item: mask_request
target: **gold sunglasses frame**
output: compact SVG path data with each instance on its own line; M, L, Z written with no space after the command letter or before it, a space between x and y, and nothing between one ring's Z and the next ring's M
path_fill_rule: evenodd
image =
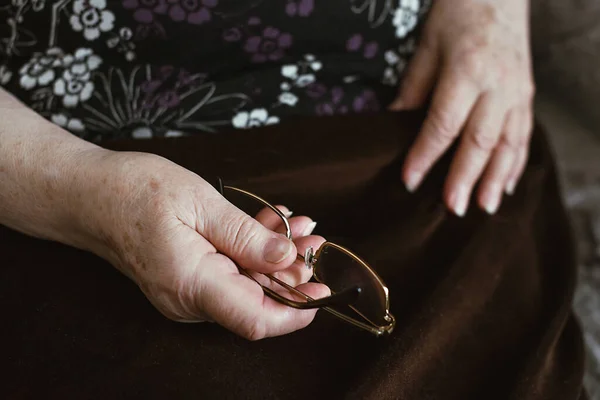
M314 279L318 282L325 284L318 279L316 272L316 263L323 249L332 247L344 253L366 269L374 280L380 285L385 295L385 314L384 319L388 325L377 325L367 318L353 306L349 304L346 305L365 321L356 319L327 306L314 306L310 303L318 304L322 299L314 299L283 281L270 274L263 274L273 281L299 297L304 298L307 302L299 302L286 298L270 288L264 286L245 270L238 266L240 272L260 285L267 296L287 306L298 309L317 308L324 310L345 322L378 336L386 334L391 334L395 326L395 317L390 313L389 290L377 273L366 262L346 248L331 242L325 242L313 254L311 247L305 256L298 254L297 259L303 261L306 266L312 269ZM232 186L223 185L219 178L218 189L225 198L224 189L235 191L256 200L273 211L283 220L286 230L285 234L288 239L293 240L290 224L286 216L278 209L262 198L248 191Z

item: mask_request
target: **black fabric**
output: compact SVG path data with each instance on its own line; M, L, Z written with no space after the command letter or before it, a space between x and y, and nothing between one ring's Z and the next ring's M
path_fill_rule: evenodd
M94 141L114 138L185 135L200 132L220 132L232 126L240 129L277 123L293 116L362 113L383 109L395 96L408 60L414 52L420 27L430 7L430 0L379 1L343 0L26 0L2 2L0 8L0 85L45 117L83 138Z
M391 309L398 323L392 336L380 340L320 312L309 328L286 336L252 343L239 338L214 324L180 324L166 320L153 308L134 285L105 262L89 254L52 243L32 239L0 228L0 309L3 319L0 341L3 368L0 397L10 399L55 398L325 399L451 399L578 400L582 394L583 354L581 332L571 309L576 267L568 220L560 199L553 163L541 126L535 130L529 164L514 196L506 198L498 214L491 217L472 208L463 220L448 213L440 202L440 188L449 164L446 157L414 195L406 192L399 178L399 166L421 123L421 114L383 114L298 121L231 135L237 146L231 146L229 136L201 135L189 138L116 142L105 144L113 149L147 151L160 154L208 178L218 175L273 202L286 204L297 213L311 215L319 224L316 232L349 247L373 265L390 287Z

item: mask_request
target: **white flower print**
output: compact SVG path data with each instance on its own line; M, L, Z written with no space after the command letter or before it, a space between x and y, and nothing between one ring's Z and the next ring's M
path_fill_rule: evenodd
M406 66L406 60L402 58L399 54L392 50L385 51L384 58L388 65L384 71L384 74L382 79L382 83L389 86L394 86L398 83L398 79L404 70Z
M384 71L384 75L382 81L383 84L390 86L394 86L396 85L398 81L398 77L396 75L392 67L387 67Z
M183 136L183 132L182 131L174 130L169 130L165 133L165 137L181 137Z
M290 106L295 106L298 101L298 97L292 93L288 92L284 92L279 95L279 102Z
M51 121L55 124L72 132L81 132L85 129L84 125L80 119L74 118L68 118L65 114L59 113L61 114L53 114L51 117Z
M9 70L6 65L1 65L0 68L0 85L4 85L8 83L12 77L12 71Z
M298 66L296 65L284 65L281 70L282 76L290 79L295 80L298 76Z
M153 135L152 130L148 127L138 127L132 131L132 137L136 139L149 139L153 137Z
M315 82L316 79L314 74L306 74L299 76L295 82L298 87L305 87L309 85L314 82Z
M298 62L298 64L290 64L282 66L281 71L282 76L293 81L298 87L303 87L315 81L315 76L311 72L319 71L322 67L322 63L316 59L314 55L307 54L302 61ZM303 71L302 75L299 71Z
M407 36L407 34L415 28L418 20L418 14L420 6L420 0L399 0L399 4L398 7L394 13L393 24L396 28L396 38L403 38Z
M298 95L292 92L296 89L300 89L305 88L314 83L317 79L314 73L322 69L323 65L321 61L317 60L313 54L305 54L303 58L299 60L294 64L289 64L281 66L281 74L284 79L280 84L281 92L278 97L278 101L277 105L287 105L293 107L298 103L299 99Z
M382 79L382 84L390 86L395 86L399 83L399 78L403 73L407 65L407 60L416 50L414 37L408 39L402 44L398 46L396 50L389 50L384 53L384 59L387 64L387 66L384 71Z
M131 40L133 37L133 31L128 27L122 27L117 34L113 32L113 36L109 38L106 42L107 46L112 49L116 48L118 52L125 54L125 59L128 61L132 61L136 58L135 51L135 44Z
M253 110L249 112L245 111L241 111L234 116L232 120L232 124L235 128L242 129L246 129L250 128L276 124L279 123L279 118L276 116L269 116L267 110L263 108L259 108Z
M97 69L101 62L100 56L92 54L92 50L83 48L77 50L74 56L67 56L64 60L66 67L61 77L54 82L54 94L63 97L63 105L70 108L75 107L80 101L85 102L91 97L94 87L94 85L90 78L93 70Z
M63 54L61 49L55 47L47 49L46 53L35 53L28 63L22 66L19 72L20 76L19 82L21 87L28 90L32 89L37 86L45 86L51 83L55 77L55 68L60 66L62 62Z
M135 139L150 139L158 135L149 127L144 126L142 127L138 127L133 130L131 135ZM164 134L164 137L183 137L183 132L181 131L168 129Z
M33 10L37 12L42 10L45 6L45 0L33 0L32 2L32 6Z
M389 50L384 53L384 58L387 64L394 65L399 61L399 56L393 51L391 50Z
M115 17L111 11L105 10L106 6L106 0L75 0L73 4L73 14L70 18L69 21L73 29L78 32L83 31L83 35L88 41L92 41L96 39L100 36L100 32L106 32L113 29Z

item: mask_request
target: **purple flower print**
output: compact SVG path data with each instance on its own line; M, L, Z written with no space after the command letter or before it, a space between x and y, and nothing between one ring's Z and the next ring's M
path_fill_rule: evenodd
M367 59L372 59L377 54L378 50L378 43L374 41L369 42L365 43L362 35L358 34L354 34L347 40L346 47L349 52L354 52L358 51L362 48L363 52L363 56Z
M160 107L168 108L172 108L177 106L180 102L180 98L178 94L173 90L168 90L158 96L157 101L157 102Z
M359 95L354 99L353 104L353 110L358 113L363 112L374 112L379 111L380 107L378 100L375 94L372 90L366 89Z
M155 22L155 14L163 15L168 14L172 20L177 22L186 21L189 23L199 25L212 20L211 9L218 5L218 0L123 0L123 8L135 10L133 16L136 21L142 24L150 24Z
M166 0L123 0L123 7L127 9L135 10L133 16L136 21L143 24L149 24L155 21L155 14L160 14L166 12Z
M180 69L175 76L175 68L172 66L162 66L159 70L154 79L148 80L142 83L140 89L144 95L143 102L143 108L151 108L155 106L166 108L172 108L178 106L181 100L179 92L186 89L192 88L204 78L200 75L190 75L186 70Z
M325 86L323 84L317 83L313 83L306 87L306 94L311 98L316 99L321 97L325 94L327 90Z
M261 20L259 17L253 16L249 18L247 23L249 27L250 26L254 26L259 25L261 24Z
M217 6L219 0L167 0L168 14L172 20L177 22L186 21L191 24L200 25L211 20L212 16L211 13L211 9Z
M288 33L282 33L277 29L272 27L268 27L264 29L262 36L253 36L247 39L244 48L245 51L252 54L251 62L256 63L262 63L268 60L275 61L280 60L284 55L284 50L290 47L292 43L292 36Z
M318 104L315 111L317 115L322 116L328 116L338 114L346 114L348 111L348 107L342 104L341 104L344 96L344 92L342 88L338 87L334 87L331 91L331 101Z
M292 17L297 16L304 17L309 16L312 12L314 8L314 0L289 0L286 8L286 12L288 16Z
M223 35L223 39L227 42L235 42L240 40L242 36L242 33L240 29L236 27L224 31Z

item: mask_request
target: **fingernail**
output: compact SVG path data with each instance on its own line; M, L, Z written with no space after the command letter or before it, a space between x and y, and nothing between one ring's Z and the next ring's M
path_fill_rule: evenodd
M408 191L412 193L416 190L420 183L423 175L417 172L410 172L408 175L405 185Z
M464 186L460 185L456 190L453 195L451 199L451 207L454 212L457 216L462 217L465 215L468 203L468 189Z
M484 207L486 212L491 215L495 214L498 208L500 203L501 191L501 185L493 185L488 188L486 195L486 199L484 201Z
M273 238L268 241L265 248L264 257L265 261L272 263L278 263L282 261L288 257L293 250L292 242L286 238L281 238Z
M314 222L309 223L306 228L303 234L303 236L307 236L311 234L314 230L317 224L317 222L312 221Z
M515 190L516 182L514 181L509 181L507 185L505 191L508 195L513 195Z
M283 212L283 213L286 218L290 218L293 214L293 211L289 211L290 210Z

